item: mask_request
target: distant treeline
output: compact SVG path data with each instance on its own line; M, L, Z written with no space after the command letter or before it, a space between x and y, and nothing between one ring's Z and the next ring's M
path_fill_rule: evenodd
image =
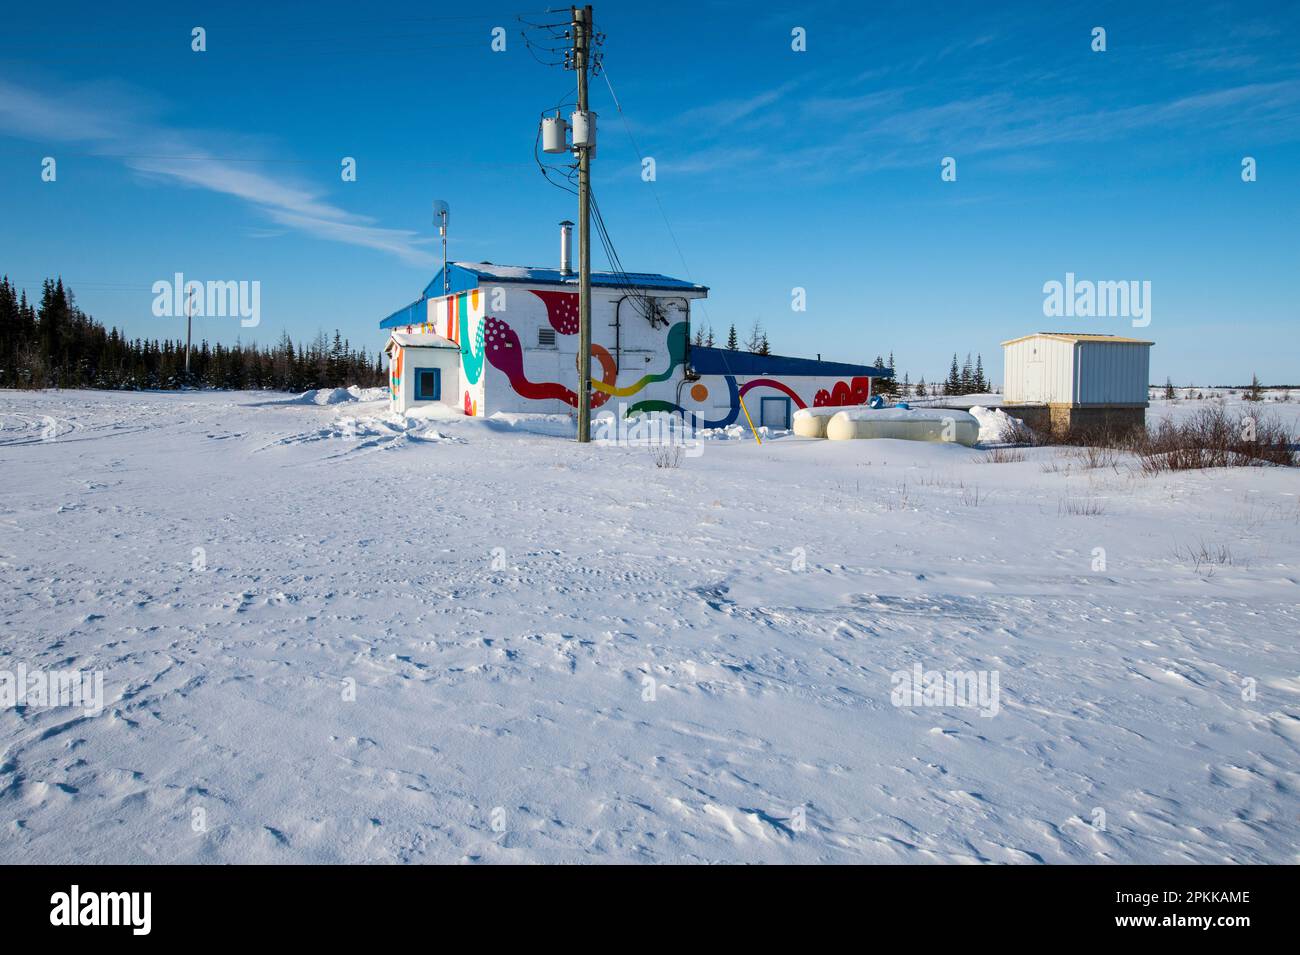
M0 279L0 388L31 388L174 389L187 386L229 389L270 389L296 392L325 387L376 387L387 382L381 356L353 350L336 330L332 342L322 331L310 345L294 344L286 332L274 346L208 344L206 340L195 343L191 354L190 377L185 378L185 340L128 339L115 328L108 329L77 307L72 292L58 279L43 282L41 301L35 306L5 278Z

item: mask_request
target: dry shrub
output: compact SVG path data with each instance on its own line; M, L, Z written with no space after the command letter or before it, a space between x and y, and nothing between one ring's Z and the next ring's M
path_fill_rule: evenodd
M656 468L661 469L674 469L679 467L683 456L683 450L681 445L656 445L651 452L652 459Z
M1138 457L1140 470L1147 475L1171 471L1224 467L1293 466L1297 464L1297 440L1282 423L1272 418L1254 417L1253 431L1247 427L1246 416L1233 416L1221 404L1199 410L1179 423L1166 419L1149 428L1081 428L1042 437L1026 428L1008 427L1004 433L1004 442L1033 445L1054 444L1079 448L1069 454L1088 468L1118 467L1120 452L1130 452Z
M999 437L1000 442L1007 445L1037 447L1052 443L1049 436L1040 435L1026 425L1022 420L1011 418L1003 427Z
M1166 419L1146 434L1134 449L1138 455L1143 473L1156 474L1161 472L1223 467L1292 466L1296 465L1296 447L1291 435L1283 425L1272 419L1256 419L1252 435L1244 420L1231 417L1221 408L1201 409L1187 420L1177 424Z
M982 463L991 463L995 464L1024 462L1025 456L1022 451L1012 448L993 448L978 460Z
M1064 515L1085 516L1102 516L1105 512L1105 506L1103 502L1095 498L1065 496L1058 505L1058 516Z
M1070 450L1069 456L1079 461L1084 469L1118 468L1119 454L1115 448L1102 445L1089 444Z
M1224 566L1231 565L1235 563L1232 553L1228 546L1223 544L1211 545L1200 539L1196 545L1189 545L1185 547L1175 547L1173 553L1175 558L1183 563L1191 564L1195 572L1199 574L1203 568L1208 568L1208 573L1212 575L1215 565Z

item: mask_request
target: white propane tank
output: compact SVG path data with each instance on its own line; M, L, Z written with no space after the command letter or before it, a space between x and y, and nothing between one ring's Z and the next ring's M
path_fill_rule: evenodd
M551 154L558 154L567 152L566 135L567 126L563 118L557 115L553 117L544 117L541 122L541 128L542 148L543 152Z
M572 128L572 143L574 147L588 147L594 155L596 145L596 128L597 114L592 111L574 111L571 118Z

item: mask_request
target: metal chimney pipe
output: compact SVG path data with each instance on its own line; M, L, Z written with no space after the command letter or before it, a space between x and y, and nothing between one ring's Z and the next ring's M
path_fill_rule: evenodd
M571 254L573 221L565 220L560 223L561 231L560 270L561 275L570 275L572 270Z

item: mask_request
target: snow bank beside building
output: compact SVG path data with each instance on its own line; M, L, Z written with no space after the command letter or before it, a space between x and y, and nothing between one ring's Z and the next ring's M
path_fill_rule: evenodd
M1023 426L1023 421L1012 417L999 408L990 408L979 406L972 406L968 411L978 421L979 427L978 441L982 444L1002 442L1007 429L1012 425Z

